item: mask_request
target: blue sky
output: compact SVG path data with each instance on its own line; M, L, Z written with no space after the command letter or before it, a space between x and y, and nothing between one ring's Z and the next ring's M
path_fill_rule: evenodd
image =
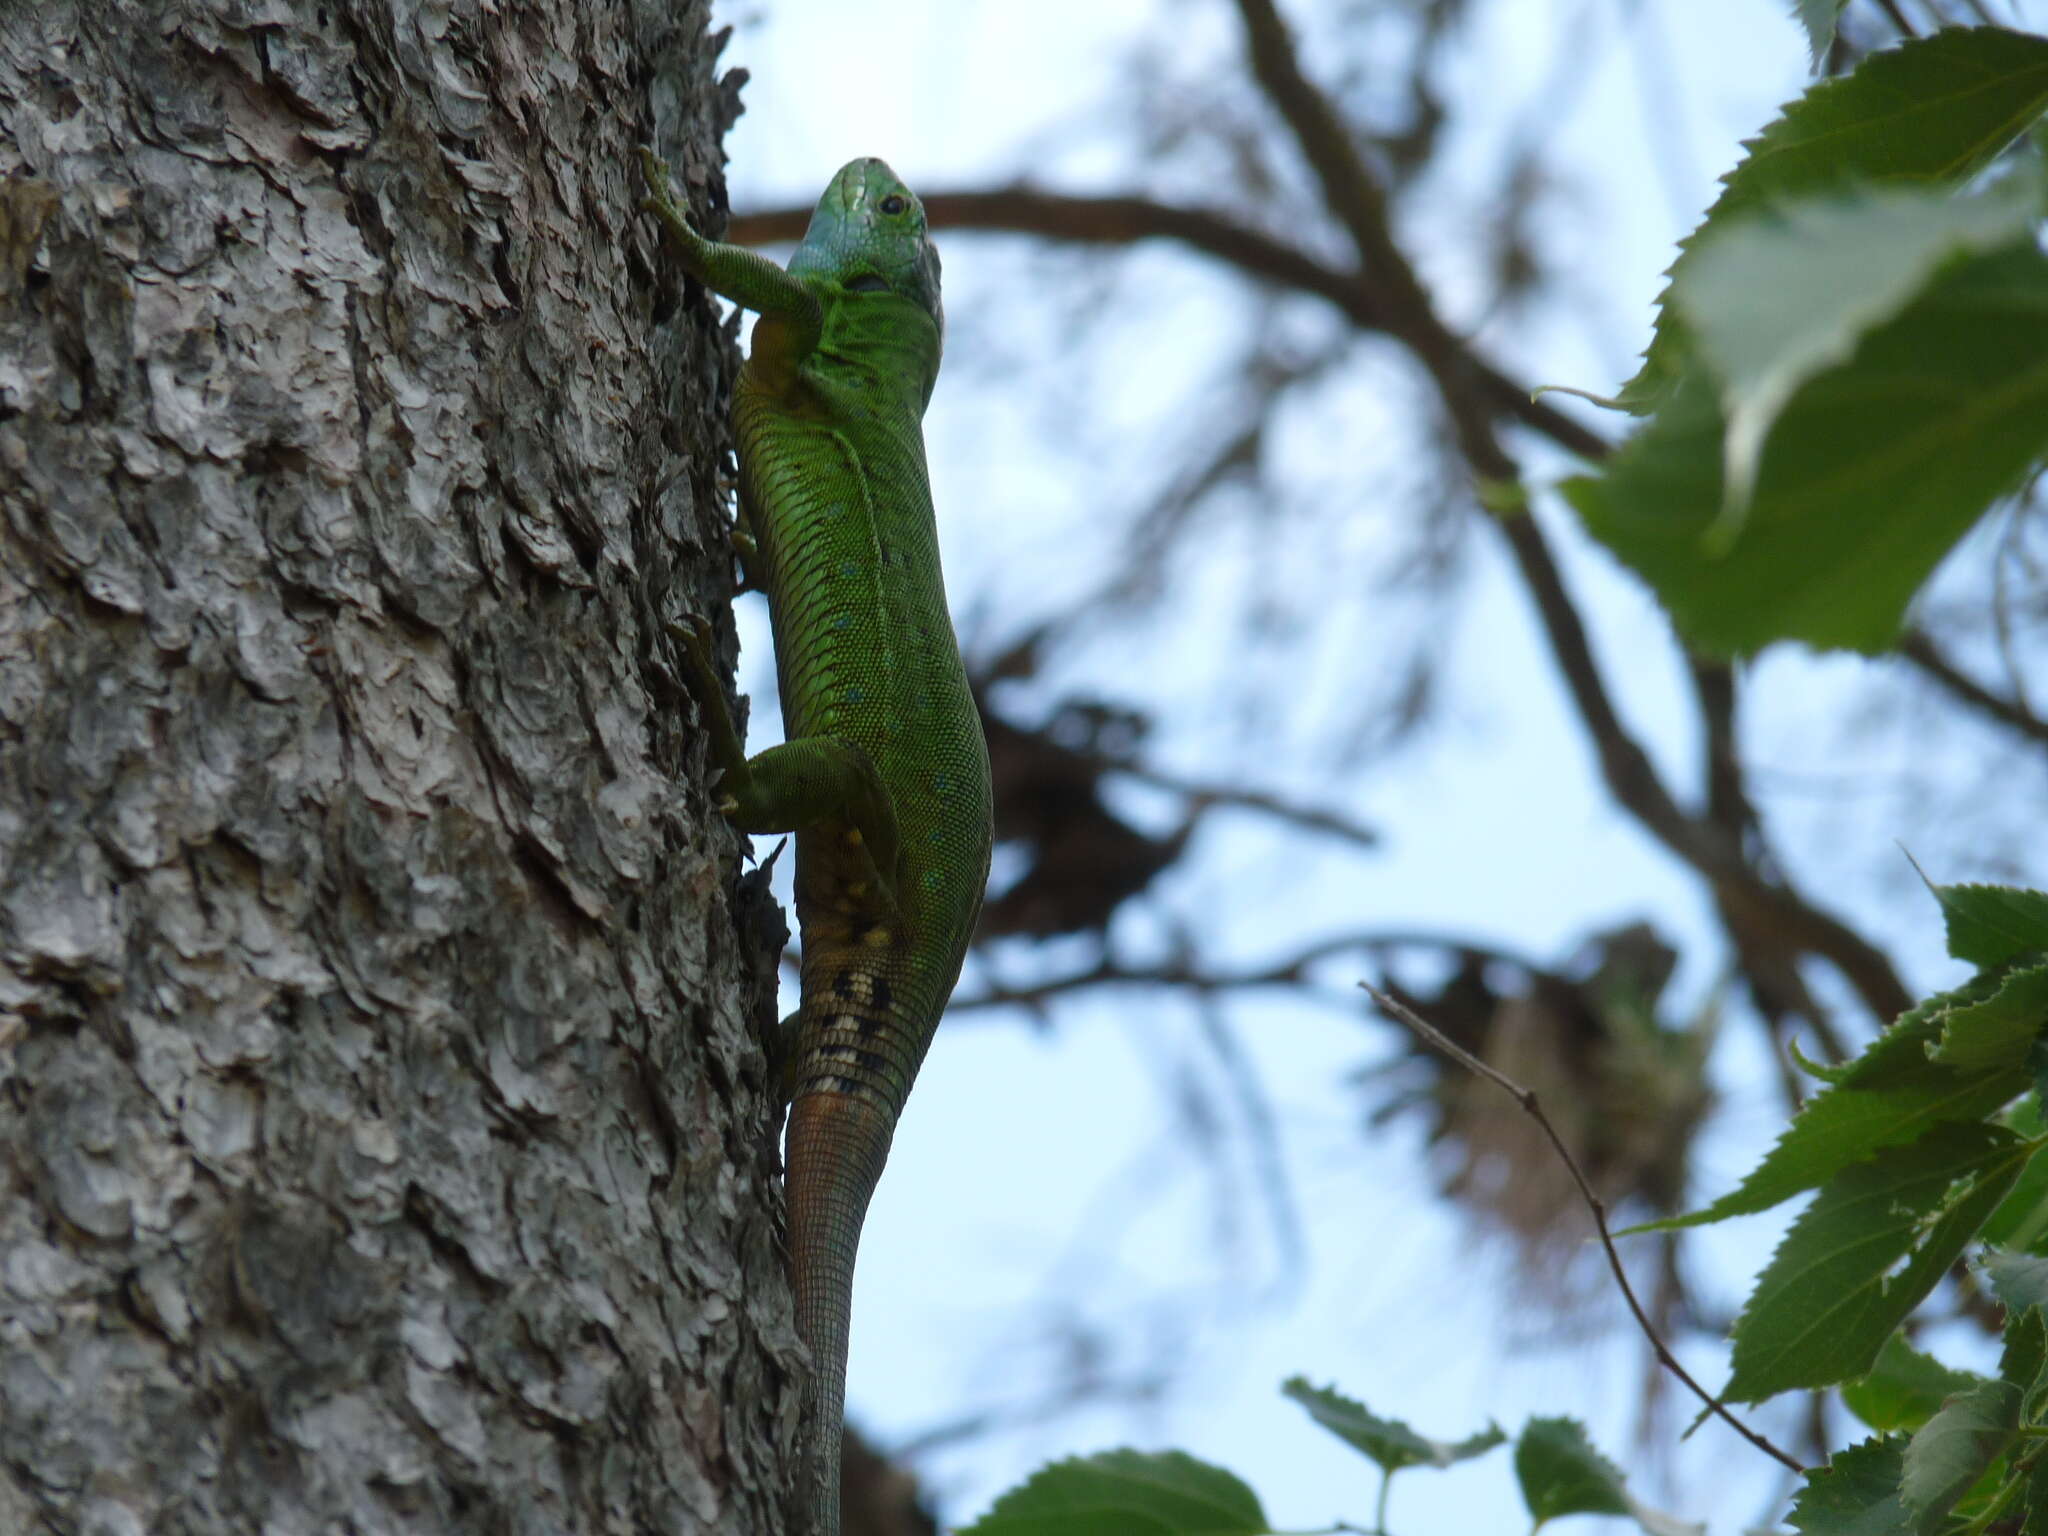
M1643 1356L1604 1292L1571 1338L1525 1306L1504 1248L1437 1201L1412 1122L1364 1133L1350 1073L1388 1053L1390 1035L1364 1016L1271 995L1233 1001L1230 1014L1275 1105L1308 1260L1298 1294L1262 1297L1279 1264L1259 1201L1218 1199L1257 1186L1242 1136L1205 1149L1175 1119L1174 1073L1205 1070L1187 1002L1124 990L1062 1005L1052 1027L980 1013L942 1029L900 1130L862 1248L849 1385L850 1410L886 1444L1031 1397L1077 1335L1115 1365L1177 1361L1173 1391L1144 1407L1113 1403L945 1449L918 1464L949 1519L964 1521L1042 1460L1123 1444L1184 1447L1246 1477L1281 1530L1371 1518L1376 1474L1277 1395L1280 1379L1301 1372L1445 1439L1544 1412L1581 1416L1651 1502L1732 1533L1774 1516L1781 1475L1717 1425L1645 1450L1632 1446ZM1168 913L1220 960L1270 959L1323 934L1378 927L1466 932L1549 961L1591 930L1647 915L1687 945L1681 1002L1706 1007L1720 979L1701 890L1608 806L1517 585L1483 533L1444 649L1447 703L1434 727L1394 759L1340 774L1328 748L1383 621L1322 578L1384 545L1413 505L1360 487L1405 485L1419 437L1394 364L1375 354L1288 407L1275 436L1292 494L1357 499L1332 548L1318 523L1296 544L1221 524L1142 623L1082 635L1017 707L1084 690L1151 711L1155 760L1194 779L1245 781L1369 820L1390 834L1378 853L1315 850L1252 817L1220 819L1112 938L1127 955L1155 951ZM1605 389L1631 372L1671 250L1750 135L1807 82L1805 40L1784 6L1763 0L1490 0L1476 5L1450 81L1457 124L1445 172L1404 226L1448 312L1518 377ZM1261 316L1236 280L1168 249L1050 259L1016 239L945 237L949 354L927 427L955 618L971 644L1010 640L1018 623L1098 585L1126 510L1185 424L1187 392L1248 324L1326 327L1312 304ZM1131 45L1164 34L1190 57L1234 58L1232 10L1218 1L1043 0L1029 7L893 0L854 7L811 1L721 9L739 27L726 59L753 72L728 150L736 209L808 201L847 157L878 153L920 189L997 185L1022 173L1064 191L1152 184L1110 127ZM2003 744L1952 734L1931 760L1907 727L1866 731L1845 761L1840 719L1896 676L1866 662L1785 651L1753 669L1749 720L1773 828L1812 887L1896 953L1919 988L1951 980L1936 922L1891 839L1934 825L1967 841L1970 813L1929 808L1926 782L1981 769ZM1695 751L1677 658L1652 600L1575 534L1553 499L1540 503L1633 723L1682 787ZM1555 280L1544 302L1518 318L1487 317L1472 257L1481 169L1510 135L1535 131L1566 180L1540 226ZM1526 1530L1503 1452L1464 1471L1407 1474L1393 1498L1395 1532ZM1713 1063L1726 1103L1700 1153L1703 1187L1736 1178L1777 1124L1753 1027L1732 1013ZM1780 1229L1763 1217L1714 1234L1693 1256L1706 1292L1732 1308ZM1251 569L1303 600L1284 645L1246 648L1235 627ZM772 674L764 611L743 600L741 686L757 697L753 745L773 739ZM1062 287L1122 262L1112 301L1077 346ZM997 957L1009 981L1068 957L1009 947ZM1547 115L1546 83L1568 75L1581 85ZM1157 818L1160 797L1127 789L1130 814ZM1696 1373L1720 1380L1718 1351L1694 1347ZM2048 24L2048 4L2019 4L2019 20ZM1782 1430L1795 1403L1756 1416ZM1294 0L1303 24L1328 8Z

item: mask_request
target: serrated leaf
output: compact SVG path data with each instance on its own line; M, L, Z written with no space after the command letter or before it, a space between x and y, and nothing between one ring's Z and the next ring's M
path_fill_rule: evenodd
M2048 1536L2048 1469L2037 1462L2032 1470L2024 1500L2024 1522L2020 1536Z
M1961 988L1931 997L1901 1017L1857 1058L1834 1072L1832 1083L1805 1104L1762 1162L1733 1190L1700 1211L1626 1229L1623 1234L1688 1227L1759 1212L1825 1182L1844 1169L1886 1148L1913 1142L1939 1123L1978 1121L2025 1090L2027 1070L2013 1065L1966 1072L1928 1060L1954 1010L1979 1003L1996 994L1998 979L1979 976Z
M1973 258L1944 272L1902 313L1865 335L1851 360L1808 381L1784 407L1765 450L1740 532L1715 559L1703 557L1703 541L1722 524L1724 421L1712 382L1701 370L1688 374L1659 415L1609 459L1599 474L1574 477L1560 487L1591 533L1652 586L1677 627L1697 650L1716 655L1747 655L1780 638L1874 653L1895 641L1908 603L1926 577L1991 504L2015 489L2048 448L2048 257L2025 247Z
M1593 1446L1582 1424L1571 1418L1530 1418L1517 1440L1514 1455L1515 1472L1527 1507L1538 1529L1552 1519L1579 1513L1626 1515L1652 1536L1700 1536L1706 1527L1682 1521L1638 1503L1627 1491L1622 1473Z
M1421 1436L1401 1421L1379 1418L1361 1404L1338 1393L1332 1388L1315 1388L1300 1376L1283 1383L1282 1393L1300 1404L1316 1422L1372 1459L1388 1475L1411 1466L1447 1467L1482 1454L1507 1440L1505 1434L1496 1424L1460 1442L1440 1442Z
M1935 1285L2009 1188L2029 1150L2022 1140L1998 1125L1959 1123L1939 1126L1911 1146L1894 1147L1835 1176L1794 1223L1761 1276L1734 1329L1729 1401L1757 1401L1792 1388L1829 1386L1868 1373L1885 1339Z
M1808 34L1812 67L1817 68L1833 43L1839 14L1845 7L1848 0L1795 0L1794 9L1798 19Z
M1983 968L1997 967L2033 950L2048 950L2048 893L2021 888L1982 884L1960 884L1932 887L1945 919L1948 950L1952 957Z
M1628 1514L1628 1502L1622 1473L1593 1447L1583 1425L1572 1418L1530 1418L1517 1440L1514 1455L1515 1470L1527 1508L1538 1525L1561 1516L1581 1513Z
M1848 0L1794 0L1793 8L1798 19L1808 34L1811 67L1817 68L1833 43L1839 14L1846 5Z
M2039 1304L2031 1304L2022 1309L2016 1309L2008 1316L2001 1353L2000 1378L2024 1392L2030 1391L2040 1383L2044 1367L2048 1365L2048 1323Z
M1118 1450L1049 1465L997 1499L987 1514L961 1532L961 1536L1264 1536L1270 1527L1253 1491L1231 1473L1180 1452L1145 1453L1132 1450Z
M1697 230L1683 242L1669 274L1674 285L1684 276L1695 245L1704 234L1770 201L1827 192L1858 181L1884 185L1959 184L1985 166L2048 106L2048 40L1998 28L1950 28L1869 56L1848 76L1817 83L1747 144L1747 156L1724 178L1723 190ZM1663 408L1688 370L1690 343L1683 318L1671 307L1669 286L1659 300L1653 338L1640 371L1620 390L1621 403L1640 414Z
M1998 976L1980 972L1958 987L1930 995L1903 1014L1842 1069L1836 1080L1854 1088L1865 1089L1909 1084L1927 1071L1929 1058L1951 1011L1989 999L1998 990Z
M1896 1331L1886 1338L1868 1374L1841 1387L1843 1401L1868 1427L1881 1433L1899 1430L1917 1430L1936 1414L1945 1399L1987 1380L1977 1373L1953 1369L1911 1347Z
M1956 1503L2008 1449L2017 1431L2021 1389L2004 1380L1986 1381L1950 1399L1909 1442L1903 1456L1900 1497L1916 1530L1933 1531Z
M2028 241L2041 206L2033 181L2013 176L1981 195L1961 198L1946 188L1878 188L1789 202L1749 216L1722 221L1702 233L1669 291L1717 382L1726 426L1723 445L1724 501L1722 517L1707 535L1705 554L1717 554L1738 536L1766 442L1784 407L1807 381L1850 358L1865 335L1899 315L1943 267L1960 257Z
M2027 1253L2039 1253L2048 1248L2048 1159L2037 1155L2028 1163L2006 1198L1987 1220L1980 1234L1985 1242Z
M1981 1234L1983 1242L1997 1247L2019 1250L2048 1251L2048 1158L2037 1154L2025 1167L2010 1193L1986 1222ZM2000 1120L2024 1139L2039 1140L2044 1132L2037 1089L2009 1108ZM2044 1042L2037 1042L2028 1066L2034 1071Z
M1908 1527L1906 1510L1900 1496L1904 1442L1897 1439L1872 1439L1833 1454L1827 1467L1808 1470L1805 1483L1787 1516L1794 1529L1806 1536L1897 1536Z
M2026 1253L1992 1250L1984 1255L1982 1267L1998 1300L2010 1311L2021 1311L2033 1307L2048 1307L2048 1258Z
M2027 1071L2032 1051L2048 1019L2048 964L2012 970L1999 979L1997 990L1988 999L1948 1011L1940 1040L1931 1054L1934 1060L1961 1070L2013 1069Z

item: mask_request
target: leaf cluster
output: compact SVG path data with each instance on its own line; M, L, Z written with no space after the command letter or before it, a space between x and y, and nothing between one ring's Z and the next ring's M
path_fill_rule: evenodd
M1982 884L1935 887L1952 956L1980 967L1969 981L1906 1012L1856 1059L1832 1070L1761 1163L1735 1189L1699 1212L1653 1226L1689 1226L1754 1213L1811 1190L1814 1194L1757 1280L1734 1329L1729 1401L1756 1402L1787 1390L1834 1387L1875 1436L1812 1473L1790 1516L1795 1529L1821 1536L1897 1530L1927 1536L1983 1530L2016 1513L2035 1536L2048 1536L2048 1505L2036 1513L2035 1467L2048 1440L2048 1352L2040 1303L2048 1299L2048 1164L2041 1098L2048 1070L2048 895ZM1996 1379L1953 1369L1911 1347L1901 1328L1973 1244L1982 1246L1981 1269L2007 1310L2003 1359Z
M2048 1322L2048 1116L2048 893L1985 885L1935 886L1951 954L1979 968L1968 981L1909 1010L1850 1063L1813 1070L1824 1080L1761 1162L1736 1188L1700 1211L1632 1231L1688 1227L1761 1212L1802 1194L1813 1195L1756 1281L1734 1329L1726 1401L1751 1404L1790 1390L1834 1388L1874 1435L1808 1474L1788 1518L1807 1536L1964 1536L1993 1529L2048 1536ZM1183 1454L1123 1450L1050 1466L999 1500L970 1536L1262 1536L1271 1529L1255 1494L1232 1474ZM1535 1529L1566 1514L1625 1516L1652 1536L1680 1536L1701 1530L1641 1504L1573 1419L1533 1417L1513 1443L1514 1470ZM1313 1420L1378 1466L1383 1480L1373 1536L1385 1536L1387 1493L1394 1475L1412 1467L1448 1469L1507 1443L1496 1425L1457 1441L1434 1440L1335 1391L1295 1378L1282 1388ZM2004 1348L1995 1378L1951 1367L1913 1347L1904 1331L1912 1312L1976 1245L1981 1273L2006 1309Z
M1908 603L1942 558L1985 512L2037 474L2048 449L2048 263L2036 236L2048 203L2039 145L2023 136L2048 108L2048 39L1997 27L1949 28L1869 57L1851 74L1815 85L1753 139L1700 226L1680 245L1642 367L1612 403L1651 418L1598 472L1567 480L1562 490L1589 530L1655 589L1688 643L1706 654L1748 654L1779 638L1875 652L1896 640ZM1838 6L1801 7L1817 42Z
M1274 1536L1256 1494L1233 1474L1183 1453L1117 1450L1049 1465L1003 1496L960 1536ZM1570 1418L1531 1418L1513 1444L1514 1471L1536 1531L1557 1518L1578 1514L1627 1515L1651 1536L1698 1536L1702 1529L1645 1506L1628 1493L1622 1473L1592 1445L1582 1425ZM1385 1536L1386 1492L1395 1474L1413 1466L1445 1469L1485 1454L1508 1441L1495 1424L1454 1443L1428 1439L1401 1421L1377 1416L1360 1402L1297 1377L1281 1389L1323 1427L1376 1465L1383 1476L1380 1507L1371 1536ZM1360 1531L1356 1526L1337 1526L1332 1531Z

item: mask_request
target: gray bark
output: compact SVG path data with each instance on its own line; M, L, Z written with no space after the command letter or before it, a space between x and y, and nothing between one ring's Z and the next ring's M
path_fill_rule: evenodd
M749 1038L773 972L735 934L734 840L706 804L702 751L667 672L662 618L710 607L726 576L717 409L733 343L657 266L629 147L651 136L701 209L720 191L718 139L735 111L698 3L440 0L0 0L0 1532L763 1532L780 1529L802 1368L782 1279L761 1061Z

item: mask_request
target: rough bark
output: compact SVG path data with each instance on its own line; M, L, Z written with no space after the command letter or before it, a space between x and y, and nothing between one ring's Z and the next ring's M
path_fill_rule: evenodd
M772 974L735 937L734 840L707 808L702 753L666 674L662 619L710 605L725 579L717 402L732 340L657 272L628 148L651 138L701 207L720 198L718 139L734 112L700 3L441 0L0 0L0 1253L0 1530L82 1532L762 1532L780 1529L800 1371L772 1215L772 1159L752 1017Z

